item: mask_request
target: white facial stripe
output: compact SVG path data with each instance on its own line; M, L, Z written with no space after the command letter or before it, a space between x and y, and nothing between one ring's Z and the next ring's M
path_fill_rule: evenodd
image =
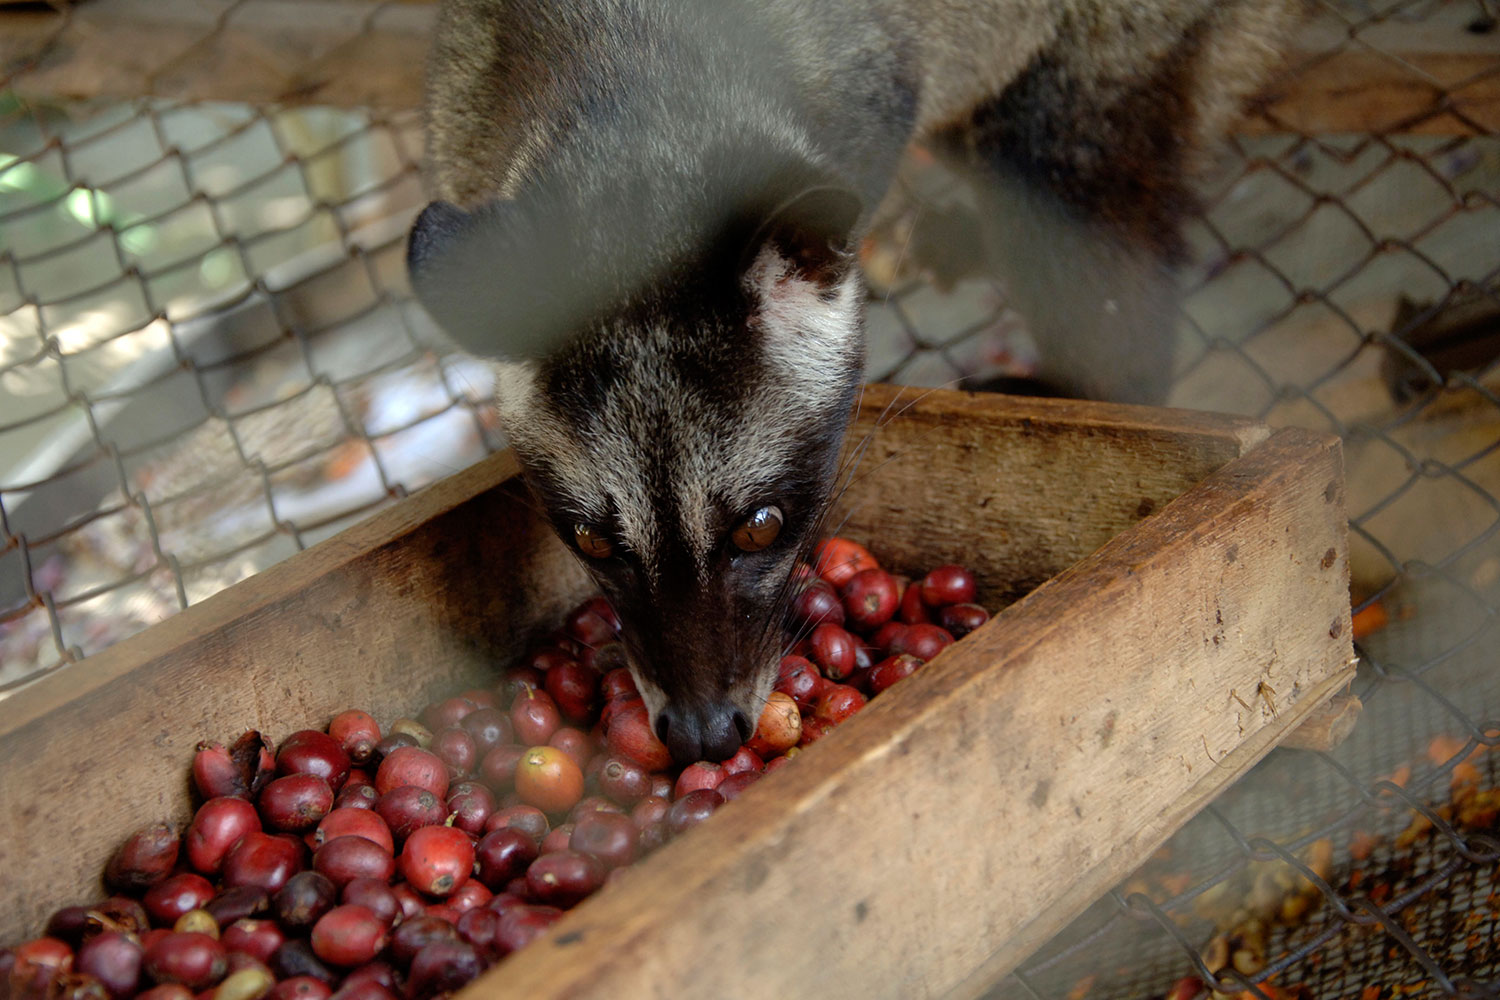
M860 308L865 289L858 268L851 268L828 301L819 285L796 277L792 263L769 247L760 252L745 278L761 306L753 320L763 335L767 365L776 374L756 397L750 400L735 438L740 482L746 485L773 480L784 472L793 438L788 432L801 420L836 419L845 369L859 354L861 337ZM734 497L741 507L755 501L752 495Z
M520 451L546 455L570 490L586 478L587 461L578 441L548 407L542 398L537 383L537 364L533 361L512 362L500 361L495 364L495 395L497 412L502 426ZM590 492L572 490L572 494L583 507L579 512L582 516L591 513L589 505ZM603 511L596 505L594 511Z
M656 575L652 555L660 548L655 513L647 491L647 478L641 450L632 444L632 435L649 422L636 392L627 391L612 396L606 411L593 416L597 432L582 442L569 423L560 418L537 384L537 365L530 361L496 363L496 401L501 424L522 455L544 456L562 491L574 505L574 515L588 522L604 521L613 507L618 516L620 537L642 560L648 575Z
M755 320L766 334L772 361L779 364L800 390L827 384L827 375L838 368L858 333L857 317L863 287L858 268L850 267L831 301L825 301L819 285L796 277L793 263L768 245L761 250L746 273L745 283L761 304Z
M661 711L665 706L668 700L665 692L640 670L632 670L632 676L636 683L638 691L645 703L653 726Z
M618 440L585 446L568 423L560 419L538 388L536 362L496 362L496 402L500 423L523 455L544 456L562 490L575 506L571 514L591 524L606 519L613 496L621 514L626 537L637 545L648 545L655 536L655 527L643 490L644 476L638 462L631 462L635 452Z
M503 199L513 199L524 182L531 173L536 163L548 153L552 143L551 123L540 117L533 121L532 125L514 146L504 169L504 173L497 195Z
M617 384L598 413L590 414L591 433L584 442L541 394L535 362L501 362L496 365L496 397L501 423L523 454L543 455L580 516L598 520L612 507L618 514L621 540L641 559L648 577L657 577L661 526L650 495L646 457L665 441L671 449L671 477L679 518L676 529L702 571L717 542L717 504L724 503L738 514L770 499L763 490L786 473L806 422L834 418L842 374L859 342L858 310L863 290L855 268L828 302L815 284L797 278L789 261L765 249L745 277L761 306L753 319L763 336L767 373L738 415L726 421L666 363L668 333L660 330L632 342L639 346L617 374Z
M753 320L763 335L770 378L762 379L735 425L712 436L688 432L677 437L683 443L675 485L684 536L703 560L717 543L712 518L715 497L739 515L771 499L763 491L786 473L804 421L826 415L838 391L838 377L860 335L858 312L863 290L856 268L842 283L832 301L825 301L817 284L795 277L792 263L768 246L759 253L744 279L760 305Z

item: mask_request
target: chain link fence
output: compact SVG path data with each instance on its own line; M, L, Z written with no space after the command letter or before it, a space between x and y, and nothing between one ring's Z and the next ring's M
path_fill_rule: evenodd
M407 294L403 233L421 203L420 68L432 7L370 0L95 0L0 7L0 695L159 621L498 447L483 365L449 351ZM1180 371L1172 403L1338 432L1345 441L1363 720L1335 752L1278 751L1188 825L1148 863L991 991L1003 998L1163 997L1360 998L1500 995L1500 677L1490 653L1500 590L1500 29L1482 2L1325 3L1205 184L1180 328ZM976 267L978 236L963 187L914 149L891 210L862 253L871 283L871 377L921 385L1030 370L1036 351L1000 285Z

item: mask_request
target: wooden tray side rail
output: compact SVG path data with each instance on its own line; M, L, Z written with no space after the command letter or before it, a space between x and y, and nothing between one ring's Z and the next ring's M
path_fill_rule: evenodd
M835 519L899 570L962 560L979 572L985 601L1012 607L808 752L810 756L570 915L562 932L471 986L469 996L720 995L925 995L986 982L1132 866L1348 676L1347 554L1337 440L1224 418L1161 410L870 387L850 443L860 454ZM34 933L54 907L96 895L102 862L126 831L157 819L186 820L191 805L185 777L195 743L259 727L275 740L351 706L394 718L447 691L494 680L495 670L591 588L581 568L530 507L509 454L492 458L140 635L0 701L0 865L12 873L0 941Z
M253 727L277 741L298 728L323 726L334 712L361 707L385 721L414 712L434 696L494 681L493 665L516 657L542 624L548 628L589 589L581 570L513 486L494 489L516 472L509 454L494 457L168 620L0 701L0 866L7 872L0 942L35 934L53 908L99 895L99 873L113 848L131 830L160 819L183 823L192 816L187 770L199 739L228 740Z
M754 787L714 822L655 856L565 919L549 936L466 989L468 999L730 996L917 997L976 994L1060 928L1271 748L1302 716L1352 678L1340 451L1337 439L1285 430L1019 602L809 750L785 780ZM1186 612L1177 605L1183 594L1202 595Z
M17 74L11 85L29 100L133 99L147 95L171 100L323 105L398 111L418 107L436 3L376 3L371 0L262 0L245 6L219 0L94 0L49 11L36 4L0 3L0 68ZM1235 126L1242 133L1265 133L1280 128L1306 134L1360 132L1468 135L1493 127L1500 109L1500 77L1496 77L1493 34L1474 30L1480 15L1476 5L1441 4L1414 23L1395 9L1364 24L1351 25L1331 14L1304 23L1286 48L1284 72L1270 81L1258 102L1269 114L1246 117Z
M882 563L900 572L924 571L943 562L959 562L974 569L987 607L1010 603L1072 565L1265 439L1268 429L1252 421L1194 412L870 385L865 391L845 456L845 488L829 523L870 544Z

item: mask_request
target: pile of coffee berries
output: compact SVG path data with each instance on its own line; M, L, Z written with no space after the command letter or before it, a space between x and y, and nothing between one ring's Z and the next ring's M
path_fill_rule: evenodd
M798 639L790 655L782 658L776 692L791 697L803 716L799 745L805 746L857 711L870 698L908 676L948 645L987 622L989 613L974 602L977 584L972 573L959 565L944 565L913 581L884 571L865 548L847 539L833 538L818 545L814 567L801 567L792 608Z
M200 743L191 775L202 802L185 831L160 823L130 835L105 868L106 899L54 912L42 936L0 952L0 980L13 1000L420 1000L446 995L530 941L631 863L701 821L951 643L986 620L968 570L946 565L915 581L892 576L858 544L834 538L818 547L816 564L798 568L788 655L751 741L723 763L698 762L674 773L628 670L614 610L600 597L583 603L545 644L508 669L495 689L466 691L383 727L364 711L342 711L321 731L295 731L275 747L255 731L230 744Z

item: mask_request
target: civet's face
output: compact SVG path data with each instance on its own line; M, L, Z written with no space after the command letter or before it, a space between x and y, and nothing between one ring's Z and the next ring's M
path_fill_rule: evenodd
M856 275L829 289L798 278L791 264L767 248L747 271L743 293L718 309L635 313L614 319L551 359L497 364L496 397L502 423L522 459L529 484L565 542L576 549L620 614L631 667L657 732L679 762L726 759L750 735L777 676L789 579L797 559L811 545L833 488L837 459L863 363L860 309L864 291Z

